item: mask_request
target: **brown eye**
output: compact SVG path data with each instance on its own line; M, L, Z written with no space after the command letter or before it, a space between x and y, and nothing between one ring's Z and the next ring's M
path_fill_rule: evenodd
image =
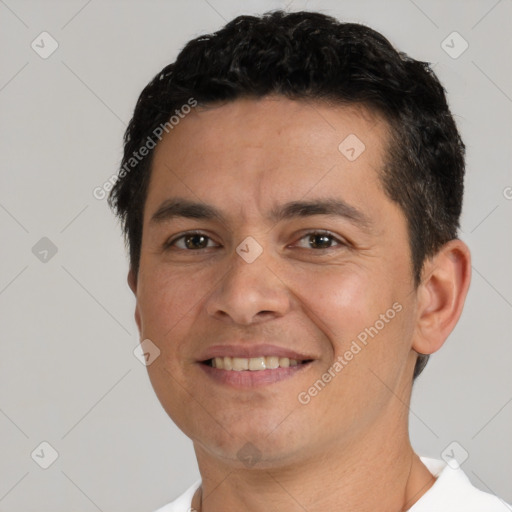
M329 233L325 232L310 232L303 236L300 240L299 245L301 248L316 249L328 249L345 244L333 235Z
M207 243L208 238L206 236L199 234L196 234L192 235L188 235L184 237L185 245L188 249L200 249L206 247L208 242Z
M211 238L201 233L186 233L171 241L167 242L164 247L165 249L176 248L182 250L199 250L207 248L214 246Z
M333 240L330 235L320 234L313 234L309 236L309 240L310 247L315 248L320 248L322 249L331 247Z

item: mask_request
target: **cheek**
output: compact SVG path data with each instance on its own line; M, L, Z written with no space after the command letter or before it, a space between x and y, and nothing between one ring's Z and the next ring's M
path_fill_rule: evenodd
M328 355L324 364L326 369L341 357L348 364L343 373L360 374L360 368L370 368L376 372L393 372L399 361L405 360L409 345L410 331L408 308L405 302L407 291L398 280L388 277L394 275L390 269L386 272L381 269L370 269L360 266L349 265L334 267L310 274L295 275L295 285L297 290L310 290L307 295L302 295L301 301L304 312L312 321L316 330L320 330L328 345Z
M376 286L373 279L366 269L349 265L326 268L320 271L304 275L297 280L296 288L300 290L309 290L307 295L303 295L302 301L305 311L332 342L336 350L343 349L343 341L353 337L366 327L369 321L374 321L384 304L389 307L381 287Z
M164 364L166 368L172 368L180 372L177 362L182 359L197 320L197 310L212 284L208 277L201 273L184 272L180 274L175 272L170 272L164 268L156 268L152 270L146 269L138 289L137 299L141 318L141 339L150 339L160 350L159 363Z
M174 272L169 272L163 265L152 269L146 269L139 285L137 297L141 313L144 332L148 334L154 331L169 330L186 318L202 295L206 293L207 288L205 278L196 273L188 272L181 274Z
M145 269L144 276L139 285L137 297L141 315L141 339L150 339L160 350L159 356L147 368L149 377L154 390L164 409L179 428L184 429L196 418L202 418L207 424L207 418L203 418L204 410L197 406L194 396L201 401L201 390L195 388L189 377L190 359L187 348L194 334L197 320L198 309L207 289L208 277L202 273L182 272L184 273L170 272L163 265L149 269L149 264ZM189 361L188 365L183 361Z

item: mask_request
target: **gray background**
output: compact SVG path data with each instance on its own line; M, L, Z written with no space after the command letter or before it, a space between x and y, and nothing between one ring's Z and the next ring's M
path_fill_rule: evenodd
M242 9L234 0L146 1L40 1L0 0L0 107L1 152L0 215L2 262L0 269L0 302L2 326L2 355L0 359L0 511L150 511L169 501L199 477L190 441L168 419L152 391L144 366L132 355L139 338L133 318L134 300L126 284L127 260L120 231L105 201L93 198L92 191L116 172L122 149L122 135L142 87L193 37L219 28L235 15L277 8L320 10L345 20L363 22L383 32L395 45L418 59L430 61L448 91L450 103L467 146L467 183L461 237L469 244L473 255L473 280L462 319L443 349L434 356L415 386L411 408L411 436L417 453L438 458L454 440L456 457L470 456L461 466L475 485L512 503L512 375L511 368L512 290L512 179L511 166L512 84L511 59L512 4L511 0L447 1L245 1ZM470 46L456 59L447 54L441 43L456 30ZM47 30L60 46L45 60L31 48L32 40L48 51L51 42L38 36ZM38 446L46 440L60 455L47 470L38 466L51 461L51 450ZM453 35L446 42L456 54L465 43ZM57 254L44 253L46 236L57 247Z

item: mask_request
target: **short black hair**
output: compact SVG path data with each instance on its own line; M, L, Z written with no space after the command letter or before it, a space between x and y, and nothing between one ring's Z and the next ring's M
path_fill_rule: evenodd
M153 141L152 148L156 146L155 135L161 126L168 126L172 115L192 100L200 105L210 105L245 98L259 98L275 94L296 100L318 100L337 104L360 105L381 115L389 124L391 136L381 180L385 193L401 207L407 219L411 254L411 266L416 287L420 282L423 263L447 242L457 237L462 204L465 148L447 104L444 90L428 63L415 60L396 50L383 35L361 24L343 22L318 12L285 12L278 9L259 16L239 16L215 33L200 36L187 43L174 62L163 68L142 91L124 137L124 154L118 179L109 195L109 203L121 220L126 242L129 248L131 270L137 275L139 268L144 208L151 171L152 149L142 158L133 159L140 148ZM419 354L414 371L414 379L421 373L430 356Z

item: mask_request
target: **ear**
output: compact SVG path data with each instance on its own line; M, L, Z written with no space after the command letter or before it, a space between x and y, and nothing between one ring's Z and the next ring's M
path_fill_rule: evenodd
M447 243L430 259L425 263L422 272L422 280L417 291L417 315L415 335L412 347L415 351L421 354L431 354L440 349L455 326L461 314L471 279L471 257L467 245L458 238Z
M137 275L131 266L127 277L127 281L130 288L134 294L137 299ZM141 331L141 320L138 302L137 300L135 311L135 320L140 334Z

